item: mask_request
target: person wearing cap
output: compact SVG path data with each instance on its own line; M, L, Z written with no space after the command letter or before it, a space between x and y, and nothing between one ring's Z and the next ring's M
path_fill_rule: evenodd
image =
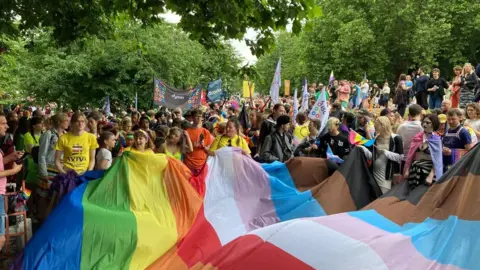
M357 111L357 127L355 131L363 137L367 139L372 139L373 135L371 133L370 122L370 118L371 116L367 109L361 109Z
M277 118L275 126L275 130L271 134L266 137L260 151L260 159L262 162L271 163L275 161L285 162L293 156L293 151L292 136L288 132L290 125L290 117L287 115L282 115Z
M285 107L281 104L275 104L273 108L273 110L269 117L265 120L263 121L260 127L259 144L259 149L261 149L266 137L275 131L276 120L281 116L286 114L286 112Z
M438 117L438 121L439 119L440 126L437 133L441 136L443 136L446 129L447 116L444 114L439 114Z

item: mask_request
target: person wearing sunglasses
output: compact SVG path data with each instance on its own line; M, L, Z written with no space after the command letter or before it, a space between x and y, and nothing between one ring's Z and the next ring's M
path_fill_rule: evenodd
M239 121L234 118L227 122L226 126L226 130L224 135L218 136L212 144L209 150L209 155L215 156L215 151L224 147L236 147L241 149L243 154L248 155L251 153L247 142L244 137L240 133L240 125Z

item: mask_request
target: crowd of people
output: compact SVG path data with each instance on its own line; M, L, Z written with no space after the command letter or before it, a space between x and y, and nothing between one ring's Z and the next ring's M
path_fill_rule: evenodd
M382 89L366 80L357 86L354 82L334 81L326 88L330 107L329 118L323 131L321 121L309 119L308 112L319 97L323 85L313 84L309 86L309 107L294 113L293 97L283 97L278 104L272 104L267 97L258 97L245 100L242 108L233 102L216 102L184 112L179 108L171 109L164 107L146 111L121 111L114 115L101 110L51 112L50 108L21 109L17 106L0 115L0 202L6 192L6 183L25 180L26 187L33 192L28 203L30 216L36 222L41 222L47 217L52 194L50 188L55 176L73 171L79 175L91 170L108 170L116 158L127 152L160 153L183 162L198 179L206 178L204 168L209 156L215 156L216 151L225 147L236 147L245 155L263 163L284 162L295 156L327 158L329 151L341 159L346 159L354 147L361 148L370 164L372 175L383 193L388 192L397 181L408 181L412 189L420 185L430 185L467 151L475 145L480 134L480 104L474 101L479 83L471 65L466 64L464 68L455 67L455 77L450 83L440 77L440 71L434 68L431 78L425 75L422 69L412 76L401 75L393 92L385 82ZM356 145L349 137L353 131L367 140L375 140L373 146ZM4 243L5 221L0 223L0 249ZM0 203L0 216L5 216L6 208ZM200 194L205 191L199 185L195 187Z

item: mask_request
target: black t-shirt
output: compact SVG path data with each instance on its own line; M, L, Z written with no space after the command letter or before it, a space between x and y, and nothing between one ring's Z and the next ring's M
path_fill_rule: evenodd
M320 151L323 158L326 158L327 149L327 145L329 145L333 153L343 159L344 157L350 153L351 147L350 143L347 136L343 133L339 133L338 135L334 136L333 136L328 133L321 137L320 142Z
M428 81L427 85L427 89L434 88L432 87L436 86L438 87L436 91L427 92L433 97L435 97L439 98L444 96L445 94L445 89L449 88L448 87L448 83L442 78L440 78L436 79L432 78Z

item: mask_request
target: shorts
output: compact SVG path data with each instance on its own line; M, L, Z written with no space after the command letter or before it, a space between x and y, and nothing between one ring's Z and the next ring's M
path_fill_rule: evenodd
M6 214L4 200L4 195L0 195L0 236L4 236L5 234L6 218Z

